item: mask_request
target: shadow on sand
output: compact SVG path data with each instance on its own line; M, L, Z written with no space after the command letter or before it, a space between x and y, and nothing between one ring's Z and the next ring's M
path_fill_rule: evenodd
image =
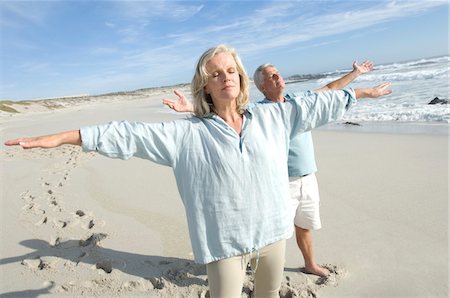
M107 237L107 234L97 233L85 240L70 240L62 242L57 242L54 246L50 246L47 242L37 239L31 239L20 242L21 245L35 250L27 254L14 257L0 259L0 265L8 264L17 262L34 270L44 270L52 265L48 263L49 257L53 257L65 260L73 266L78 266L80 263L92 265L92 269L99 269L109 274L114 270L118 270L131 275L143 278L150 281L155 289L161 289L166 281L170 282L180 287L187 287L191 285L207 286L206 277L206 266L194 263L192 260L168 257L144 255L114 250L98 246L97 243ZM35 297L45 294L49 294L54 285L50 281L49 285L42 289L13 292L0 294L1 297Z

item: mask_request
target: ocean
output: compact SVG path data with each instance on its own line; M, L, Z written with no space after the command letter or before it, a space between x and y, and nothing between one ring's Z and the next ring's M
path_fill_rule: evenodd
M376 64L373 71L362 75L350 84L349 88L370 87L386 82L392 82L391 90L393 94L376 99L363 99L350 109L343 118L343 122L352 122L360 129L364 127L370 130L386 132L416 132L447 134L450 120L450 109L448 104L437 104L433 105L427 104L436 97L443 99L450 99L449 78L449 56L442 56L409 61L377 65ZM309 90L313 90L339 78L352 69L343 69L330 72L312 75L303 75L301 81L290 81L286 78L286 91L289 92ZM256 87L252 86L250 92L252 101L258 100L262 97ZM332 129L339 128L338 124L326 126Z

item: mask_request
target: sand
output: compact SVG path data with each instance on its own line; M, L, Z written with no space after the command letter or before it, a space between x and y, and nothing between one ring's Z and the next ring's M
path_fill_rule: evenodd
M206 267L194 263L187 230L186 218L171 169L137 159L125 161L109 159L93 153L84 153L76 146L65 146L48 150L37 149L27 150L2 145L0 156L1 176L0 297L116 297L207 297ZM317 175L321 192L323 229L313 233L317 260L333 272L328 279L302 273L303 261L293 237L288 242L284 280L280 291L283 297L448 297L448 139L446 135L365 133L343 129L337 130L320 129L313 132L319 171ZM171 112L161 104L161 99L171 95L171 89L158 89L132 95L121 94L70 100L64 107L49 110L40 104L29 105L16 114L0 113L1 141L21 136L45 134L113 120L163 121L188 116ZM245 283L243 297L247 297L253 286L250 274Z

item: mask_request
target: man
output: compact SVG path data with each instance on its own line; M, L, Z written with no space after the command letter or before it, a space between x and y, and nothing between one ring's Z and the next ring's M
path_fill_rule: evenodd
M305 263L305 272L323 277L330 273L327 269L318 265L315 260L312 241L312 235L311 230L317 230L321 228L321 224L319 210L319 195L318 186L315 174L317 170L315 161L313 144L311 132L306 132L292 139L290 144L288 164L292 202L295 210L294 223L297 243L302 253ZM266 98L258 103L284 102L292 99L297 95L284 93L285 85L285 81L276 68L270 64L263 64L256 69L253 79L256 86L264 95ZM342 89L360 75L373 70L373 63L366 61L360 65L355 61L353 64L353 70L341 78L315 90L315 92L338 89Z
M293 212L294 223L297 243L302 253L305 263L305 272L323 277L328 276L330 272L316 263L313 250L311 230L316 230L321 228L321 224L319 210L319 194L317 182L315 175L317 168L315 162L314 151L312 137L310 132L306 132L292 139L290 144L288 164ZM282 102L293 99L296 94L284 94L285 82L283 78L276 68L271 64L263 64L257 68L253 76L254 82L257 87L264 95L266 98L258 103L265 103ZM341 89L350 83L360 75L373 70L373 63L366 61L359 65L356 61L353 64L353 70L341 78L315 90L315 92L330 90ZM179 97L177 101L173 101L169 99L164 99L163 103L172 109L179 112L193 112L192 104L187 100L183 94L175 90L175 94Z

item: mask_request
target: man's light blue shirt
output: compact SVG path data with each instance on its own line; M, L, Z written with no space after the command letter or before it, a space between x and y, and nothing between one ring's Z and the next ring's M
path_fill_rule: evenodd
M295 98L287 103L266 105L253 105L244 112L245 119L240 136L220 117L214 114L204 117L194 117L159 123L148 123L112 122L108 124L81 128L82 147L86 151L96 151L109 157L125 159L134 156L172 167L180 195L185 206L191 242L196 263L207 263L253 251L280 240L289 238L294 231L288 207L289 193L287 163L290 140L293 136L342 117L345 112L355 101L355 93L351 88L343 91L325 92L310 95L304 98Z

